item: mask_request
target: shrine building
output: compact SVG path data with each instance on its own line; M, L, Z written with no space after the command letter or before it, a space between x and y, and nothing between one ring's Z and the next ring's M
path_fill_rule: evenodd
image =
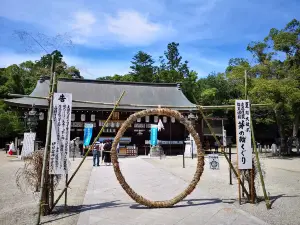
M153 83L125 82L101 80L73 79L63 79L58 79L57 88L57 93L72 93L73 100L94 102L115 103L125 90L125 95L121 101L120 105L116 110L111 120L104 130L101 136L100 141L104 139L113 139L121 125L129 116L135 112L150 108L170 106L174 109L179 111L188 118L192 118L196 130L203 141L203 132L202 121L194 104L187 99L180 88L180 84L172 83ZM183 125L173 118L158 115L144 117L134 123L125 133L120 143L121 148L120 153L124 153L131 149L135 149L135 154L142 155L148 154L150 149L149 142L151 124L157 124L159 119L163 121L164 129L158 133L158 139L166 155L176 155L183 154L184 148L184 141L188 137L188 133ZM73 102L72 107L71 140L78 136L82 142L84 134L84 123L93 123L93 133L92 142L108 117L114 105L83 103ZM12 108L22 111L22 113L30 111L34 107L39 113L39 120L36 128L37 140L44 144L46 136L47 115L48 107L48 100L23 97L21 98L6 99L5 102ZM48 97L49 93L50 80L49 77L41 77L38 81L36 86L30 96L43 97Z

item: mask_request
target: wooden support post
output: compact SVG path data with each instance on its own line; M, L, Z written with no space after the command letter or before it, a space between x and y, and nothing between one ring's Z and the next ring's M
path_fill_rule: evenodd
M232 185L232 170L230 166L229 167L229 184ZM231 144L229 147L229 160L231 164L231 153L232 155L231 148Z
M240 175L240 171L238 168L238 195L239 203L241 206L241 182Z
M242 176L242 180L245 184L245 178L246 177ZM242 189L242 197L244 198L245 197L244 192ZM251 197L251 192L249 188L249 194ZM241 171L240 170L240 172L241 172ZM247 171L246 170L246 172L247 172Z
M250 179L252 180L251 185L251 199L253 205L255 202L256 195L255 194L255 186L254 188L255 183L254 168L253 168L250 173L251 173L251 177Z
M64 210L66 214L67 211L67 196L68 182L68 174L66 174L65 181L65 195Z
M66 186L67 188L68 187L75 176L79 170L86 158L89 153L94 147L95 144L101 135L108 122L111 118L114 112L119 105L119 104L125 93L125 90L121 95L117 102L116 102L114 107L109 116L103 125L101 129L98 134L94 140L94 142L90 146L84 156L80 163L74 172L71 177L68 181ZM66 190L66 188L60 193L60 194L54 203L50 210L50 212L51 212L58 202L65 192Z

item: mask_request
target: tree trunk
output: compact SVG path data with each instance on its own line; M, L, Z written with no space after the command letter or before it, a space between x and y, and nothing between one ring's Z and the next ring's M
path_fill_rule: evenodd
M293 123L293 137L297 137L298 136L299 124L299 118L300 114L297 113L295 116Z
M284 151L285 153L287 149L285 148L287 147L286 144L286 140L284 132L284 126L281 120L281 116L282 112L281 112L279 104L278 105L274 110L277 123L279 135L280 137L280 143L279 152L280 156Z
M299 128L299 124L300 114L296 113L295 116L293 124L293 137L295 141L297 150L297 154L299 154L299 148L300 150L299 143L298 134Z

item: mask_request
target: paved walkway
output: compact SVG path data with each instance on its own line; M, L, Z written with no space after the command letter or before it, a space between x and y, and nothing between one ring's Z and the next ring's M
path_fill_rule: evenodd
M143 206L136 204L125 192L119 184L115 176L112 166L102 166L93 168L81 212L77 225L119 225L169 225L173 224L180 225L187 225L200 224L211 225L226 224L251 225L266 224L266 223L237 208L231 204L225 203L209 195L207 190L202 190L198 187L195 191L184 200L172 208L160 209L149 209ZM175 194L179 193L187 186L187 182L172 174L140 158L133 159L120 159L120 166L127 181L135 191L152 200L160 200L172 198Z

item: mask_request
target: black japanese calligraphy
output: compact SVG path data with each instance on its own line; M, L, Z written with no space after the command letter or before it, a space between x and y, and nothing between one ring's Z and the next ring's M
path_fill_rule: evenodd
M50 174L64 174L68 173L68 167L70 140L70 128L71 112L72 108L71 106L72 98L70 94L55 93L54 96L53 108L52 125L52 132L51 130L52 138L51 142L50 163Z
M64 102L66 98L65 97L62 93L59 97L59 101L62 102Z
M252 155L251 142L250 121L250 104L248 100L237 100L236 103L236 127L237 137L238 161L239 169L248 169L252 168Z

